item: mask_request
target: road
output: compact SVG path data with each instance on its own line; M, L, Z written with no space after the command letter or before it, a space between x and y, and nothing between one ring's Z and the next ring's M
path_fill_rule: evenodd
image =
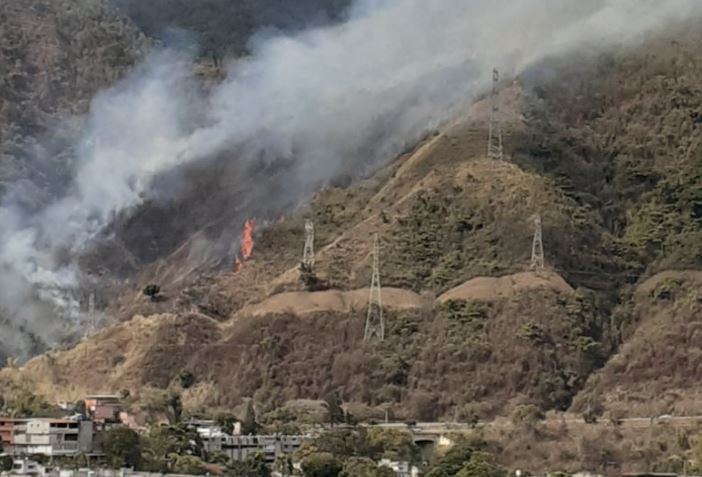
M477 428L492 427L512 427L513 423L505 418L492 421L480 421L475 424L459 422L419 422L415 423L395 422L372 424L366 424L367 427L392 429L411 430L416 434L431 434L442 435L454 432L469 432ZM671 425L675 427L696 427L702 425L702 415L684 416L665 416L623 418L618 420L617 425L622 428L637 429L646 429L660 425ZM540 422L548 426L564 425L568 427L589 426L612 426L615 424L607 419L601 418L595 424L587 423L580 417L571 416L550 417Z

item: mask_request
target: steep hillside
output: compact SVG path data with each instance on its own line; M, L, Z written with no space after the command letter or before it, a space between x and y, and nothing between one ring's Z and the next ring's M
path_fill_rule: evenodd
M602 332L585 298L571 292L544 287L527 292L519 289L494 301L458 300L409 308L401 302L402 308L386 307L387 339L380 346L362 342L364 310L351 311L320 309L294 315L285 303L277 310L269 304L264 314L259 307L240 313L235 321L223 326L200 315L138 317L95 335L69 352L54 352L30 361L22 371L24 379L36 380L42 393L74 399L94 388L127 388L132 395L149 394L145 389L177 386L180 371L191 371L199 383L184 395L191 409L203 406L210 408L234 406L252 395L268 410L296 397L321 398L332 390L338 390L345 401L371 406L390 406L398 416L433 419L446 414L493 416L523 402L537 402L545 408L567 408L571 395L601 358L601 349L591 337Z
M167 42L174 41L179 36L173 29L181 29L197 43L202 54L208 56L216 62L222 59L226 54L239 55L246 52L247 44L252 34L261 29L278 29L288 31L298 29L314 24L321 24L339 18L344 9L350 4L349 0L308 0L291 2L282 0L208 0L195 3L185 0L111 0L111 2L127 15L149 36L162 39Z
M702 271L670 271L658 274L643 283L634 291L630 310L620 310L620 314L628 311L629 325L623 328L624 344L616 355L611 358L603 369L592 376L574 404L574 411L585 411L589 408L621 415L646 417L667 414L690 416L699 414L702 371L700 367L701 348L698 342L702 328L699 315L702 308L699 289L702 282Z
M87 112L89 102L98 91L114 83L144 54L148 43L126 18L119 15L105 0L3 0L0 4L0 199L4 199L7 186L13 186L17 193L12 204L34 210L67 186L75 154L75 138L79 129L80 115ZM19 311L0 309L0 362L4 362L4 352L34 354L44 349L45 344L35 334L31 324L22 323L8 315ZM50 327L57 330L64 325L54 322ZM12 342L19 335L26 338Z
M508 163L485 160L484 104L479 104L462 119L447 126L370 179L354 186L329 188L314 198L310 206L275 224L269 224L257 238L254 255L240 273L211 273L192 284L187 276L187 251L179 250L148 272L148 278L164 284L165 298L154 303L135 294L125 297L123 313L179 312L178 322L204 319L182 315L182 310L196 310L219 321L218 330L195 348L167 348L173 340L165 327L161 334L142 334L141 325L120 324L116 335L104 330L70 351L58 352L50 374L46 356L28 362L23 375L38 380L41 389L59 392L66 381L82 391L100 385L127 387L136 396L141 388L177 386L177 374L187 369L197 377L198 385L184 394L190 408L232 406L251 396L270 409L296 398L319 398L336 389L346 401L374 408L390 406L398 416L432 419L445 415L490 416L507 412L518 403L533 402L546 408L567 408L591 370L601 364L611 345L607 326L592 294L576 292L555 272L528 273L533 213L541 213L551 253L548 264L566 268L596 261L596 253L572 257L565 236L585 251L590 247L590 232L598 227L589 212L561 193L553 183ZM400 290L385 289L387 338L380 346L362 342L366 291L351 291L369 283L371 235L380 234L383 284ZM304 217L313 217L317 226L317 271L318 287L335 290L310 292L300 279L298 267ZM509 118L512 129L520 129L518 87L510 86L502 95L515 101ZM113 337L133 329L140 335L121 353ZM78 357L87 351L99 364L117 360L119 365L85 369ZM494 285L480 275L501 276L498 294L484 293Z
M11 158L23 159L21 136L40 136L58 113L85 113L89 101L98 90L112 84L144 54L145 38L124 18L117 14L106 0L34 0L30 2L19 0L4 0L0 6L0 23L3 27L0 41L0 143L5 143L3 164Z
M699 244L702 227L699 210L700 166L702 158L702 34L695 25L650 41L637 51L626 51L596 56L583 55L565 62L541 65L523 76L526 82L538 81L528 104L529 129L520 137L515 157L517 163L554 178L561 189L580 204L596 211L609 233L610 249L629 274L654 273L663 269L700 266Z

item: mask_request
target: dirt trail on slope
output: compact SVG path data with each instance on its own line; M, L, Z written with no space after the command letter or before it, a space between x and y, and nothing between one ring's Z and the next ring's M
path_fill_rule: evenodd
M363 309L368 305L369 291L368 287L350 291L331 290L316 292L289 292L275 295L258 304L249 306L241 310L238 314L245 316L259 316L288 313L301 316L319 312L341 312L346 313ZM384 307L396 309L413 309L421 307L424 302L421 296L411 291L395 288L382 288L382 298Z

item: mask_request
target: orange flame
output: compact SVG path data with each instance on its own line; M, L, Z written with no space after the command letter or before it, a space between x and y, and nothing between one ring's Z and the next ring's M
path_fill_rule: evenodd
M255 225L255 219L251 218L245 222L241 241L240 250L235 259L235 263L234 268L236 272L240 271L243 267L244 262L253 254L254 241L253 237Z

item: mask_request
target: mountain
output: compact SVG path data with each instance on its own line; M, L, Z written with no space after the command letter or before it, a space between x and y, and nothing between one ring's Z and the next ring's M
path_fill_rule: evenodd
M500 96L507 128L508 163L484 159L487 103L483 101L363 182L324 189L304 209L265 226L257 237L254 255L239 274L217 267L202 275L187 268L189 251L198 245L195 230L186 233L170 255L140 268L141 282L154 281L162 285L166 299L157 303L146 302L137 293L127 294L120 303L123 315L144 314L139 320L162 329L160 313L168 313L176 323L205 320L213 330L203 342L139 341L138 348L115 358L109 330L102 331L63 357L58 379L89 390L107 373L109 386L160 388L173 385L179 372L186 369L198 376L199 386L188 394L192 406L216 407L233 405L250 396L272 407L292 398L320 398L335 388L346 401L363 404L372 415L374 406L391 405L397 415L433 419L456 412L484 417L508 414L520 403L534 403L545 409L568 409L594 371L607 363L643 319L630 311L638 305L639 295L630 293L631 284L665 268L697 266L688 244L699 230L694 207L696 176L693 172L700 155L698 140L700 102L694 92L699 84L699 33L685 30L672 45L668 37L655 39L646 49L572 59L549 61L503 87ZM368 285L370 277L370 237L377 232L381 239L383 285L415 294L386 300L388 337L381 346L362 343L364 300L343 295ZM316 271L321 287L344 292L306 291L297 271L305 217L315 221L317 246ZM545 275L528 272L534 213L542 217L549 270ZM91 378L71 353L81 353L87 346L98 363L114 359L140 370L139 374L113 366L93 368ZM656 208L677 216L681 224L661 234ZM209 198L175 199L196 211ZM161 345L180 346L177 353L160 353ZM25 367L44 369L43 357ZM152 215L148 203L139 214ZM126 322L119 333L130 333ZM660 248L660 239L672 241Z
M386 410L396 417L411 420L500 418L533 404L541 410L617 417L649 417L663 413L692 413L699 407L700 371L696 363L702 228L701 166L702 162L702 32L694 24L663 33L636 47L550 58L499 86L506 155L504 162L486 158L488 99L481 100L379 170L359 175L348 171L302 205L286 200L260 205L267 189L286 186L286 161L243 165L220 156L188 168L172 194L121 213L83 258L83 267L97 274L104 268L115 274L115 287L103 291L107 326L64 349L55 349L31 360L20 369L6 368L0 374L6 394L29 388L47 397L75 400L88 392L128 390L135 409L147 412L150 396L165 389L181 392L188 412L211 413L254 399L263 414L274 414L290 401L322 398L335 391L360 418L382 418ZM575 447L584 459L663 459L679 447L659 447L654 456L641 457L612 430L588 429L577 440L563 427L503 439L506 456L530 453L532 440L564 443L546 458L566 463ZM363 341L373 236L378 233L387 339L380 343ZM237 244L243 221L258 216L253 256L235 273L231 244ZM315 223L315 277L302 276L299 267L307 218ZM541 217L547 269L529 269L535 214ZM161 286L161 296L150 300L140 292L148 282ZM191 372L196 385L182 390L180 375ZM600 446L610 445L621 454L606 454Z

